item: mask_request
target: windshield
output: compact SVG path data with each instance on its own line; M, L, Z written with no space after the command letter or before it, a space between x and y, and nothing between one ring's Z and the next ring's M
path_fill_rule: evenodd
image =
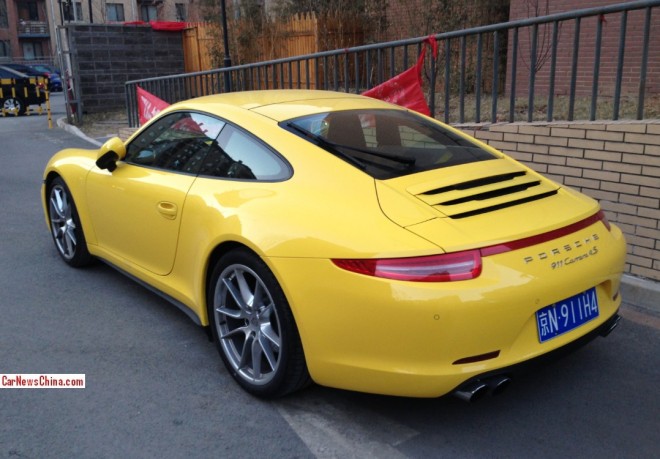
M432 122L412 113L396 110L355 110L318 114L299 118L282 123L284 127L352 164L377 179L388 179L428 170L487 160L496 159L496 156L473 143Z

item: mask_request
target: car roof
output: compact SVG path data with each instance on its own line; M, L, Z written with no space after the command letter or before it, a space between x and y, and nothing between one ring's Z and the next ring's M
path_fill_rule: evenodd
M12 68L5 65L0 65L0 70L2 70L4 75L3 78L29 78L29 76Z
M25 74L27 75L40 76L43 72L40 71L29 66L24 64L13 63L10 63L6 64L2 64L7 67L8 67Z
M55 72L56 68L47 64L28 64L27 66L30 68L38 70L42 70L47 71L53 73Z
M244 91L206 96L178 103L172 108L184 108L197 109L221 115L227 108L248 110L271 118L279 122L285 120L308 115L332 111L356 109L401 109L393 105L382 101L354 94L340 92L316 90L283 90Z

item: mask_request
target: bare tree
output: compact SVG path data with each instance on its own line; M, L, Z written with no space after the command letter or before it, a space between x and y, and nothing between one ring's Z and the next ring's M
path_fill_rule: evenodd
M553 26L549 24L543 24L538 26L536 40L536 52L534 69L535 73L539 72L551 57L552 50L553 30ZM527 17L539 17L551 14L550 0L525 0ZM521 54L521 60L526 67L530 70L531 57L524 54ZM533 27L526 27L531 52L533 36ZM560 22L557 29L557 39L558 41L562 25Z

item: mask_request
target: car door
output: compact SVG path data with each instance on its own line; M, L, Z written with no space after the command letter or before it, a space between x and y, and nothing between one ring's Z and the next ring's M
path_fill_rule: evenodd
M95 237L99 246L110 254L159 275L167 275L173 266L186 196L195 179L200 166L209 146L213 145L224 123L209 116L193 112L175 112L158 120L147 128L127 146L127 155L112 173L95 168L90 172L86 183L87 199Z

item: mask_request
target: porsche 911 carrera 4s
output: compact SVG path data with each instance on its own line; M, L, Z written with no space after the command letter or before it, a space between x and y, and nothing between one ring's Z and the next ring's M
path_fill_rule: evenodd
M314 383L353 391L416 397L435 397L451 393L469 401L502 390L518 372L611 331L618 322L620 278L624 267L625 243L621 230L608 222L597 201L542 176L504 154L436 120L384 102L356 95L323 91L273 90L208 96L171 105L125 142L113 137L98 150L64 149L52 157L44 171L42 193L45 215L57 252L66 263L77 268L99 259L163 296L211 333L227 370L244 390L261 397L278 397Z

